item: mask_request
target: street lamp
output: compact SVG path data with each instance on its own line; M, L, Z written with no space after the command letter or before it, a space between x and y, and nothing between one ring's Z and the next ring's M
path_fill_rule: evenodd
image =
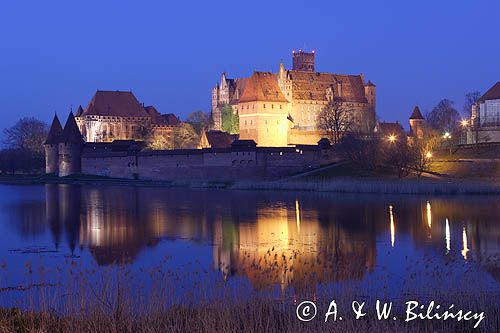
M393 134L392 134L388 136L388 140L390 143L394 143L396 140L397 139L395 135Z
M432 158L433 155L432 152L428 151L425 156L427 156L425 157L429 159Z
M464 129L465 128L468 126L468 121L467 119L463 119L462 121L461 119L461 125Z

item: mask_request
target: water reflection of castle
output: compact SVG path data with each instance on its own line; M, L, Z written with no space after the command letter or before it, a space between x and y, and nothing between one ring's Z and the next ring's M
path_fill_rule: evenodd
M213 266L222 272L225 278L235 275L247 277L255 289L279 285L283 288L291 287L299 291L310 292L316 283L360 279L376 265L376 238L389 232L392 244L397 248L399 234L409 234L417 247L430 242L440 253L445 254L446 236L456 242L459 237L466 242L463 255L472 258L487 257L498 252L500 241L494 219L498 204L481 201L467 209L460 203L437 199L428 204L418 198L410 204L391 203L394 218L390 219L389 202L376 197L371 201L352 200L329 196L304 196L298 198L291 194L276 195L252 192L221 192L125 187L84 187L50 184L45 186L46 196L46 216L55 244L59 246L63 233L71 250L87 248L98 264L131 263L147 247L156 246L161 238L182 238L213 245ZM485 267L498 279L498 269L494 267Z

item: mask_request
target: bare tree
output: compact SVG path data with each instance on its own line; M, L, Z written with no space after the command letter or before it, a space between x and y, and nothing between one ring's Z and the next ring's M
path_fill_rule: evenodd
M209 113L204 112L200 110L198 110L188 115L186 122L190 124L194 129L198 135L201 135L202 131L212 126L213 122L211 117Z
M456 133L459 125L460 120L460 114L455 108L452 101L447 99L443 99L437 104L427 116L427 123L433 128L438 131L442 133L447 132L452 133Z
M147 146L148 149L155 150L165 150L172 149L174 148L174 144L173 139L171 136L167 136L164 132L160 131L155 131L153 130L148 136L146 140Z
M21 149L39 154L44 154L44 143L47 137L48 131L48 125L45 123L33 117L26 117L17 121L15 125L4 130L4 138L3 142L8 148L15 149Z
M482 94L478 91L472 91L474 92L467 93L465 96L464 104L463 109L463 113L467 118L471 119L472 115L472 106L478 101Z
M194 129L191 124L184 122L174 128L173 139L173 145L174 149L191 149L196 148L199 142L199 137Z
M379 138L375 136L373 137L363 137L362 136L351 133L344 136L339 143L338 150L343 156L355 164L365 169L374 170L380 165L380 151L381 143Z
M414 170L419 179L423 172L428 171L432 155L431 151L429 148L429 144L426 144L422 141L415 140L409 145L408 150L410 157L410 166L412 170Z
M337 97L338 98L332 98L328 103L321 111L318 116L317 123L318 128L327 132L330 137L331 141L335 144L339 143L340 141L352 127L352 110L346 107L341 99Z

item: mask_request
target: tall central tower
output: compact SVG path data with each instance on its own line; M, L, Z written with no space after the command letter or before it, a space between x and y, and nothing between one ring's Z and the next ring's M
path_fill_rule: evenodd
M300 50L298 52L294 51L292 53L292 68L293 70L315 72L315 64L314 55L315 57L314 49L311 53Z

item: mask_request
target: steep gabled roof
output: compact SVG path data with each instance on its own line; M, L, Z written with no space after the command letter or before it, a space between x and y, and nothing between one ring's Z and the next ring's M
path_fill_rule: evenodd
M389 135L397 135L405 132L404 129L401 124L400 124L396 122L381 122L377 125L379 125L380 131L382 134Z
M286 103L287 101L278 85L276 76L272 73L268 72L254 72L252 76L247 80L245 87L241 96L238 102L266 101L267 102L281 102Z
M61 142L61 138L63 130L60 122L56 114L54 116L48 135L46 139L45 144L57 144Z
M73 114L74 113L70 112L64 128L62 133L61 140L62 143L72 143L79 144L84 142L82 135L78 127Z
M151 105L152 106L148 106L144 107L145 110L152 119L152 124L154 125L158 125L175 126L180 124L180 120L179 119L176 115L171 113L167 114L160 114L155 107Z
M340 97L343 102L368 103L365 94L365 86L361 75L350 75L327 73L299 71L291 70L287 73L292 80L292 93L293 99L300 100L308 100L327 101L326 91L329 87L333 86L336 91L337 88L337 84L340 84Z
M98 90L84 110L83 115L85 116L89 115L104 116L127 117L149 117L148 113L135 97L132 92L120 91L102 91Z
M418 106L415 106L415 107L409 119L418 119L423 120L424 118Z
M479 102L483 102L487 100L493 100L500 99L500 82L498 82L490 88L484 95L480 97Z
M222 131L216 130L212 130L214 131L209 131L205 132L207 140L211 148L230 148L232 143L234 140L230 133Z
M230 104L237 104L242 95L248 81L248 78L237 78L233 80L233 93L231 97Z

